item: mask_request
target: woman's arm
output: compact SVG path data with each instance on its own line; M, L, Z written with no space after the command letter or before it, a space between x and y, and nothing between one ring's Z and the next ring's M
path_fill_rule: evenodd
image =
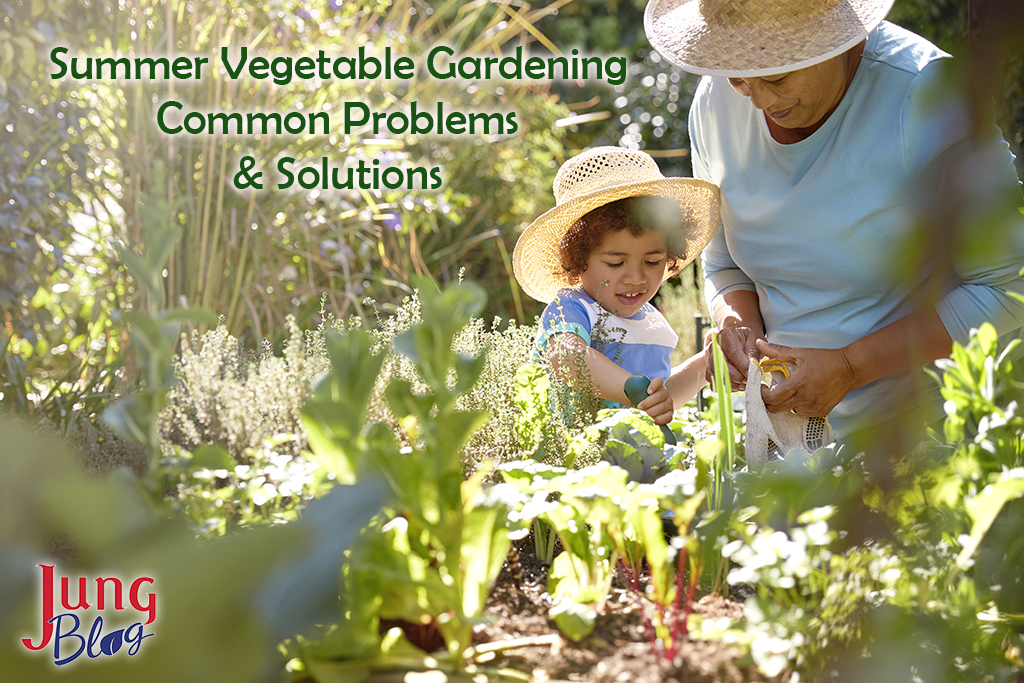
M914 312L840 349L792 348L759 341L758 348L763 355L786 361L793 368L790 377L770 388L762 387L762 397L769 412L776 413L791 411L806 417L825 416L850 392L878 379L914 368L949 355L952 347L952 340L934 308Z

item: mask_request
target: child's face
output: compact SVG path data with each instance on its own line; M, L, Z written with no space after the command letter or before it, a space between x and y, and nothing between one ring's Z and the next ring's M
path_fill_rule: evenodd
M623 317L630 317L652 298L659 288L664 276L667 260L666 240L663 232L648 230L638 237L632 235L627 229L607 234L602 242L589 256L586 270L581 274L582 285L585 291L607 310Z

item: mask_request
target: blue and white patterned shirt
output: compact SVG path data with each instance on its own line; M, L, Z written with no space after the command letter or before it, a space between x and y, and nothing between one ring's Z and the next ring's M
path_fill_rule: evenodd
M649 303L644 304L635 315L625 318L608 312L581 288L561 290L545 309L541 317L535 342L535 354L539 355L552 335L563 333L573 333L631 374L642 374L652 379L658 376L666 381L671 373L671 356L679 338L661 313ZM600 319L601 333L594 335L594 329ZM607 402L616 408L622 404Z

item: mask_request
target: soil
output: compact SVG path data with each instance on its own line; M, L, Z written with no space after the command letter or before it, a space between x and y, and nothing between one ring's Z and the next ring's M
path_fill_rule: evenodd
M641 610L651 610L654 606L617 578L603 612L598 616L594 632L576 643L562 635L547 616L552 600L546 590L547 566L538 560L531 541L516 543L522 566L520 588L515 586L507 562L487 603L486 613L495 623L476 629L475 644L490 643L527 638L539 639L543 644L505 650L485 665L492 667L511 668L527 673L536 681L570 681L660 683L750 683L767 681L751 663L742 661L737 648L720 642L684 640L676 657L669 662L660 650L655 652L649 640ZM693 611L708 618L726 617L737 621L742 615L742 603L716 595L705 595L694 604Z

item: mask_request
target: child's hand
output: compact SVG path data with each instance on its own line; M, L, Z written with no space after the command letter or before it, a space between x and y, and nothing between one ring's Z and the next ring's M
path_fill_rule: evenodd
M637 408L645 412L653 419L656 424L663 425L671 422L674 411L673 400L662 379L657 377L650 382L647 398L638 404Z

